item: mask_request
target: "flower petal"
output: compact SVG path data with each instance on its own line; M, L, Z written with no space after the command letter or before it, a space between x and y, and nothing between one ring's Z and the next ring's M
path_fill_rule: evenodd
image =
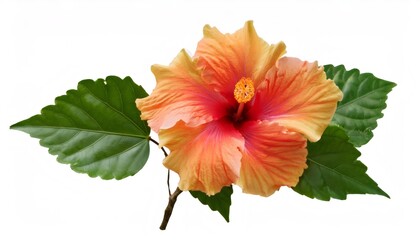
M303 134L311 141L318 141L323 132L330 122L336 110L337 104L342 98L342 93L332 80L327 80L323 67L318 67L317 63L308 63L295 58L284 57L278 60L276 67L272 68L266 75L266 79L257 90L253 104L249 109L248 115L250 119L275 121L280 125Z
M172 128L160 131L159 135L161 145L167 147L172 151L164 161L164 165L168 168L178 173L180 177L179 188L182 190L198 190L204 192L209 195L213 195L219 192L222 188L235 182L239 176L240 162L241 156L240 149L243 149L244 141L240 133L234 128L232 124L224 120L218 120L194 128L188 127L181 121Z
M156 78L157 85L150 96L136 100L137 107L141 112L141 118L148 121L150 127L157 132L161 129L165 129L171 127L180 120L184 121L189 126L196 126L219 118L225 115L227 107L223 107L228 103L226 99L203 82L200 71L198 69L196 64L183 49L169 66L153 65L152 70Z
M253 79L256 88L263 79L266 73L275 63L279 57L285 53L285 44L282 42L274 45L270 45L258 36L253 25L253 21L248 21L243 28L232 34L222 34L217 28L206 25L204 28L204 37L198 44L195 56L198 60L198 64L203 70L203 76L209 84L213 85L215 90L222 93L226 97L233 100L233 91L235 83L244 76Z
M240 177L236 183L243 188L243 192L265 196L271 195L282 186L295 186L298 182L300 177L307 166L306 161L307 151L306 146L307 140L300 134L295 132L291 132L275 123L251 121L247 121L240 127L240 131L245 139L245 147L242 153L243 157L241 163Z

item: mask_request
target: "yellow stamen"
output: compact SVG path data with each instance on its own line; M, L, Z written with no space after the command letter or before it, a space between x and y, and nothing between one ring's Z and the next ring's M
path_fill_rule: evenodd
M234 91L234 96L238 103L245 103L251 100L254 95L255 91L254 87L253 82L250 78L247 78L243 77L236 83Z
M250 78L247 78L243 77L236 83L234 91L234 96L237 101L239 104L238 110L235 116L235 121L237 121L240 117L244 108L245 103L251 100L255 93L253 82Z

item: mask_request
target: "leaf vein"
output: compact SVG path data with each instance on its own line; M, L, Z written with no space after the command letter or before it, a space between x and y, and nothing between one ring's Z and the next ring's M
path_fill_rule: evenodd
M308 157L307 159L313 163L319 166L329 170L351 181L362 186L366 187L366 185L349 176L346 175L338 171L334 168L334 169L324 165Z
M107 102L102 99L94 94L88 87L85 87L90 94L99 101L101 102L110 108L114 111L116 112L124 118L126 119L133 124L136 128L142 132L142 130L133 120L123 113L112 106Z
M113 158L118 155L121 155L129 151L130 151L136 147L140 144L144 143L144 141L140 141L135 144L129 147L128 147L122 151L116 152L116 153L111 155L104 158L99 159L95 160L94 161L79 165L75 165L75 167L85 167L90 165L93 164L104 161L108 159Z
M61 104L66 104L72 106L77 109L86 114L89 118L93 120L100 129L103 130L102 126L99 123L90 113L79 106L70 102L68 102L63 100L59 102L61 102ZM67 116L71 118L70 116L66 115ZM76 123L75 125L77 125Z
M367 97L372 94L375 93L376 93L380 90L386 88L388 88L388 86L383 86L380 88L378 88L371 91L367 93L360 96L355 97L354 99L343 104L340 104L337 108L337 110L342 108L346 107L346 106L358 101L362 100L363 98ZM380 92L382 92L381 90Z
M95 130L79 128L75 127L70 127L50 126L35 126L27 125L24 127L17 127L17 129L22 128L22 129L27 128L38 128L57 129L64 130L79 131L90 132L95 133L112 135L121 136L131 137L138 138L146 139L150 136L138 135L125 133L117 132L111 132L103 130Z

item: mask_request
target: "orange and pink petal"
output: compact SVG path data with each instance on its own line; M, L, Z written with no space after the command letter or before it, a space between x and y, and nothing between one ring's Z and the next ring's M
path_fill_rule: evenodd
M291 187L296 185L305 168L307 167L306 162L307 151L306 146L306 139L300 134L295 132L291 132L275 123L251 121L245 123L240 127L240 131L245 139L245 147L242 153L243 155L241 165L240 177L236 183L243 189L243 192L253 194L264 196L268 196L272 194L282 186L287 186Z
M206 25L203 30L204 34L203 38L198 44L196 52L194 57L198 59L197 65L203 70L203 76L210 85L214 86L215 91L220 92L229 99L233 100L232 93L236 82L243 77L253 78L255 87L263 80L266 73L275 63L279 57L285 53L285 44L282 42L274 45L270 45L258 36L253 25L253 21L247 21L243 28L232 34L223 34L217 28Z
M228 122L224 120L218 120L195 127L188 127L181 121L177 123L174 127L165 130L161 130L159 136L161 145L167 147L172 151L164 161L164 165L169 169L178 173L180 177L179 188L182 190L199 190L209 195L213 195L217 193L225 186L231 185L238 179L241 163L242 156L240 151L244 146L244 140L241 134Z
M330 122L337 108L337 102L342 99L342 93L332 80L327 80L323 68L318 66L317 63L311 63L294 58L285 57L278 60L277 64L267 73L265 81L261 84L257 90L254 102L248 113L251 119L272 121L291 130L304 134L311 141L318 141L323 132Z
M201 72L198 68L197 64L183 49L169 66L155 65L152 66L152 71L156 77L157 85L150 96L136 100L137 107L141 112L141 118L148 121L150 127L157 132L161 129L166 129L172 127L180 120L184 121L189 126L197 126L220 118L226 115L226 111L228 104L227 100L210 86L204 82L201 76Z

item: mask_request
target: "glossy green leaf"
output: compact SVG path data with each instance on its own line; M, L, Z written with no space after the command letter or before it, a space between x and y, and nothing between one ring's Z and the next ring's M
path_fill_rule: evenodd
M211 210L216 211L217 211L224 217L227 222L229 222L229 214L231 202L231 195L233 194L233 190L232 186L227 186L229 187L223 187L221 191L215 195L209 196L204 193L200 191L190 191L190 192L193 197L198 199L202 204L207 205L209 206Z
M329 126L325 131L322 137L319 141L314 143L308 142L308 152L307 161L308 167L301 177L297 186L292 189L311 198L316 198L322 200L328 200L331 198L342 199L346 199L347 194L376 194L389 197L366 173L367 167L361 162L357 160L361 153L350 143L345 131L341 128L337 126Z
M343 65L337 66L325 65L324 68L328 79L333 79L336 84L342 91L344 96L342 101L338 105L337 110L332 120L332 122L344 128L351 141L355 146L359 147L367 143L373 136L372 130L377 127L377 120L383 116L382 112L386 107L387 94L397 85L391 82L380 79L369 73L360 74L359 70L355 69L347 71Z
M135 99L148 96L142 87L135 84L129 76L123 79L110 75L106 80L101 79L95 80L84 80L78 83L77 90L68 90L66 95L55 98L55 104L42 108L41 113L11 126L12 129L23 131L40 140L42 146L49 148L49 154L57 155L57 160L61 163L69 164L74 171L88 174L92 177L99 176L104 179L121 179L136 174L145 164L149 155L149 138L150 129L145 122L140 120L140 114L135 105Z

